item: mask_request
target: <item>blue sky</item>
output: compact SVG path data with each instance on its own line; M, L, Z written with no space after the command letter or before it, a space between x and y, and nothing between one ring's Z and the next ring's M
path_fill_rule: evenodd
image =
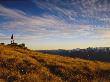
M34 49L66 49L81 48L106 46L110 46L110 1L108 0L0 0L0 42L10 43L10 37L12 33L15 35L15 41L19 43L25 43L29 48Z

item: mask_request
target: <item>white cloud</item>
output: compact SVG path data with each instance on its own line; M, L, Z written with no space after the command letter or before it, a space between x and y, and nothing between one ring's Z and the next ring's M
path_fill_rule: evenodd
M72 23L75 21L74 16L77 15L77 12L74 12L74 10L71 10L63 9L54 5L53 4L53 8L52 5L48 4L47 8L48 7L51 11L53 9L59 11L61 16L61 12L62 13L72 19L74 21L71 23L68 23L70 22L64 20L57 16L53 15L46 15L48 14L41 16L27 16L27 14L22 11L13 9L7 8L1 5L0 8L0 16L4 16L13 20L9 21L8 21L4 23L0 24L0 25L2 29L2 30L9 31L13 31L18 33L22 33L23 34L22 37L18 36L16 36L20 39L28 39L33 38L31 39L43 38L47 38L52 36L61 37L69 37L80 36L84 37L82 36L88 37L89 35L93 36L97 35L97 37L99 37L103 35L103 37L109 36L110 32L109 34L110 29L106 30L94 30L95 27L92 25L88 25L82 24L77 25L74 23ZM90 8L85 11L82 13L87 13L88 11L88 14L92 14L89 16L92 16L93 13L88 10L90 9L94 6L90 4L95 2L88 2L84 4L82 5L86 8L88 8L89 5L91 5ZM43 7L45 7L47 6L43 4L39 4ZM75 3L72 3L69 5L73 4ZM27 35L24 34L26 33ZM0 37L3 38L5 37ZM105 29L104 27L103 29ZM73 19L72 18L73 16ZM109 18L108 19L109 21Z
M57 0L53 1L49 0L47 1L37 0L39 1L35 0L36 2L34 3L38 4L36 5L44 9L46 8L47 9L54 13L58 12L57 13L57 15L59 15L61 17L72 17L74 18L76 16L81 15L79 16L94 18L100 20L105 21L110 23L110 13L109 15L110 9L110 4L109 0L71 0L63 1L59 0L55 1Z
M25 18L25 13L19 10L12 9L4 7L5 6L0 5L0 15L5 17L9 17L14 19L17 20L22 19L22 20L27 18L26 16Z
M101 28L99 29L95 29L94 31L97 37L98 36L105 38L110 38L110 28Z

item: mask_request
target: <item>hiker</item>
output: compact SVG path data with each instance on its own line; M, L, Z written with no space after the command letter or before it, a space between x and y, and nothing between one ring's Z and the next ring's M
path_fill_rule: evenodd
M11 40L11 44L14 43L14 37L12 33Z

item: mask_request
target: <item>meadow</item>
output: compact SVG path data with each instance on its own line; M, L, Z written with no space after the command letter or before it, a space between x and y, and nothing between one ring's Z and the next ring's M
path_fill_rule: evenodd
M45 54L40 52L35 52L31 50L27 49L25 49L15 46L14 47L5 45L0 45L0 82L110 82L110 63L95 61L86 60L78 58L64 57L62 56Z

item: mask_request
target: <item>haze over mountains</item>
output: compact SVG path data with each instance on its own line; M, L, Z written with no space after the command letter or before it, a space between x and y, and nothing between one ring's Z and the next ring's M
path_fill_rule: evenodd
M39 51L44 53L53 54L65 56L72 57L74 58L75 57L86 59L91 60L95 60L107 62L110 62L110 47L100 47L92 48L90 47L86 49L78 49L80 48L69 50L60 49L56 50L37 50L35 51Z

